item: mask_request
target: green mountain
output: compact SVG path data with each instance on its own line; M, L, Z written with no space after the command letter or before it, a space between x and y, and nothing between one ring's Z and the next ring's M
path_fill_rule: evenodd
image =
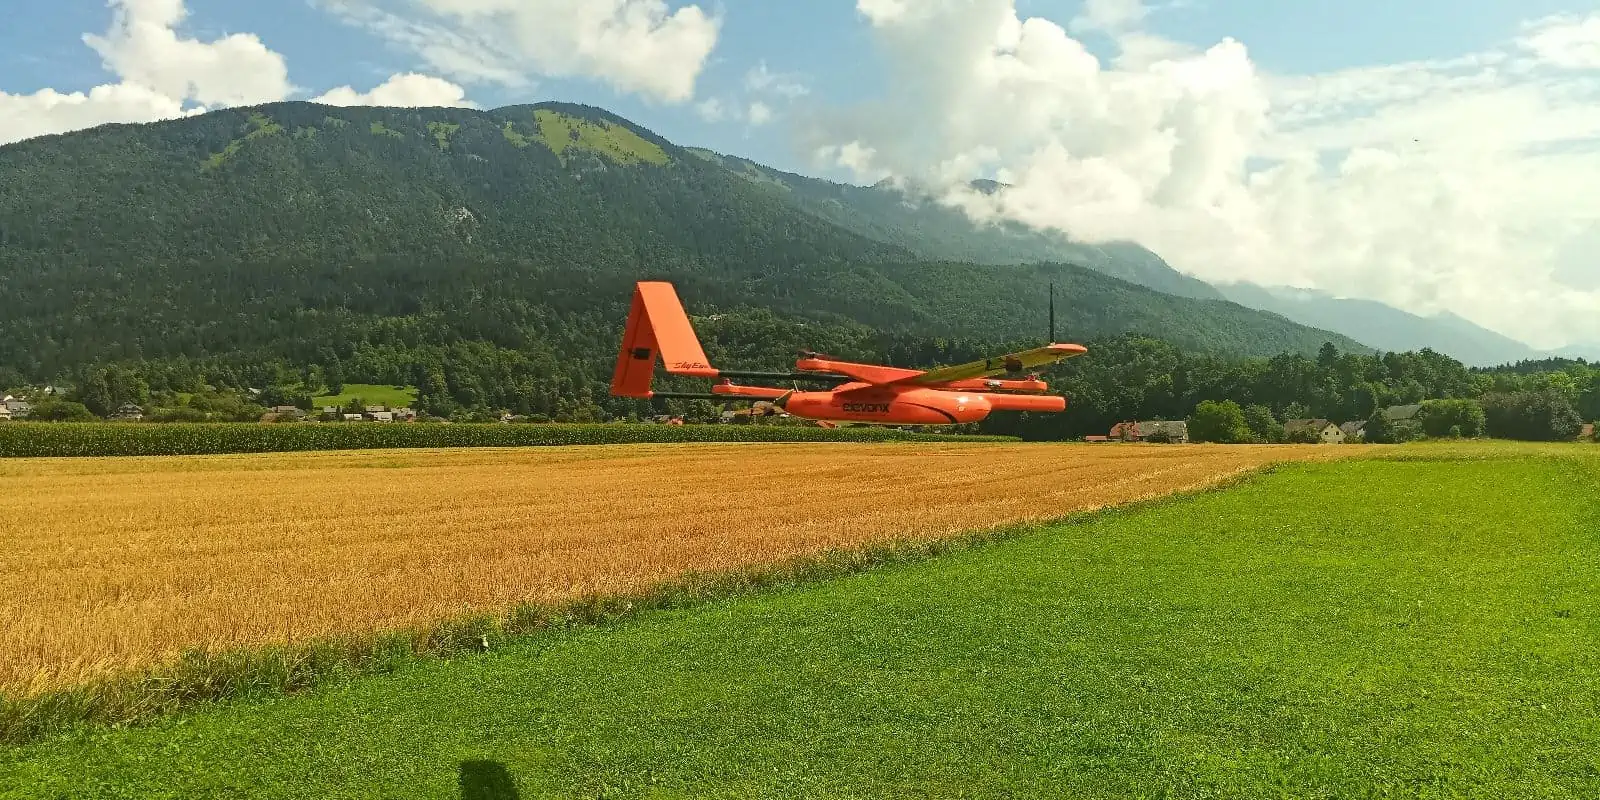
M1222 294L1205 282L1178 272L1153 252L1129 241L1097 246L1073 242L1066 237L1012 222L980 226L960 211L937 203L928 191L914 186L899 188L886 182L870 187L841 184L777 170L745 159L690 147L689 152L717 164L809 212L863 236L894 244L927 259L998 265L1038 262L1071 263L1168 294L1199 299L1225 299ZM992 182L976 181L976 188L997 188Z
M916 238L891 226L845 226L794 194L751 179L746 168L706 159L597 108L551 103L493 110L350 108L284 102L147 125L114 125L0 147L0 316L9 322L0 342L0 379L47 379L98 361L206 363L210 382L277 380L260 365L276 360L338 371L353 382L412 383L465 404L537 395L542 407L574 395L606 403L605 388L633 281L672 279L704 328L713 355L776 368L791 362L796 345L881 355L885 337L1006 341L1044 338L1046 282L1055 280L1062 335L1083 339L1135 331L1218 354L1314 353L1325 342L1360 351L1357 342L1224 301L1174 297L1070 263L1020 266L960 264L908 245Z
M1470 366L1496 366L1549 355L1518 341L1486 329L1449 312L1431 317L1418 316L1375 301L1353 298L1340 298L1323 292L1285 287L1267 287L1245 282L1217 285L1229 299L1244 306L1279 314L1295 322L1352 336L1376 348L1396 352L1419 351L1426 348L1448 355Z

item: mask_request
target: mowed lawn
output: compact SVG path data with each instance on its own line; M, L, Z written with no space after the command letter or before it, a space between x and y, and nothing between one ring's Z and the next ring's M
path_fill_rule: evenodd
M417 402L418 389L411 387L398 388L386 385L345 384L340 395L325 395L314 398L314 406L319 409L328 406L337 406L342 408L353 400L359 400L365 405L382 405L394 408L411 407Z
M1242 486L1099 517L930 561L570 633L452 662L417 662L395 674L351 680L296 697L215 708L143 729L86 733L0 753L0 795L20 797L1050 797L1600 797L1600 460L1572 456L1433 461L1362 460L1291 465Z

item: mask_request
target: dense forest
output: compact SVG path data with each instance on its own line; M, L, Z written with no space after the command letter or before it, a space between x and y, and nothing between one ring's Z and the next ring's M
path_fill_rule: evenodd
M1202 403L1227 401L1255 414L1250 428L1259 440L1273 441L1269 428L1293 419L1322 418L1338 423L1369 420L1381 409L1430 401L1469 400L1488 405L1539 397L1572 411L1564 423L1575 437L1577 420L1600 420L1600 368L1581 361L1552 360L1493 369L1468 368L1452 358L1430 351L1376 355L1342 352L1330 344L1313 357L1296 354L1240 359L1184 351L1169 343L1145 337L1124 336L1093 342L1090 355L1074 359L1045 374L1069 399L1068 414L999 416L983 425L983 431L1045 440L1106 433L1114 423L1127 420L1181 420L1190 418ZM1449 425L1440 431L1423 430L1418 433L1448 435Z

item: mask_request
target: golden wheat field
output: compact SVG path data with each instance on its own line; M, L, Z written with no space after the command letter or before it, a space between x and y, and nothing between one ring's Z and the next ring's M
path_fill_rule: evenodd
M931 538L990 526L1055 518L1077 511L1203 486L1270 461L1338 456L1357 447L995 445L991 444L682 445L320 453L191 457L18 460L0 462L0 692L34 694L174 658L184 650L299 641L331 634L371 632L478 612L590 594L637 591L688 571L731 568L886 540Z

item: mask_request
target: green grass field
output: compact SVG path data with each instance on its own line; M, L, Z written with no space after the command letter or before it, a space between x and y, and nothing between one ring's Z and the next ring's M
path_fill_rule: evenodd
M1600 797L1600 447L1533 450L1427 448L1408 452L1414 459L1292 465L1226 490L1120 511L919 563L537 638L494 653L410 664L394 674L338 682L299 696L209 708L138 730L93 730L0 752L0 797L645 797Z
M384 385L344 384L342 394L321 396L314 398L314 406L317 410L327 406L337 406L341 407L355 399L360 399L364 405L382 405L394 408L413 407L418 397L418 390L414 387L399 388Z

